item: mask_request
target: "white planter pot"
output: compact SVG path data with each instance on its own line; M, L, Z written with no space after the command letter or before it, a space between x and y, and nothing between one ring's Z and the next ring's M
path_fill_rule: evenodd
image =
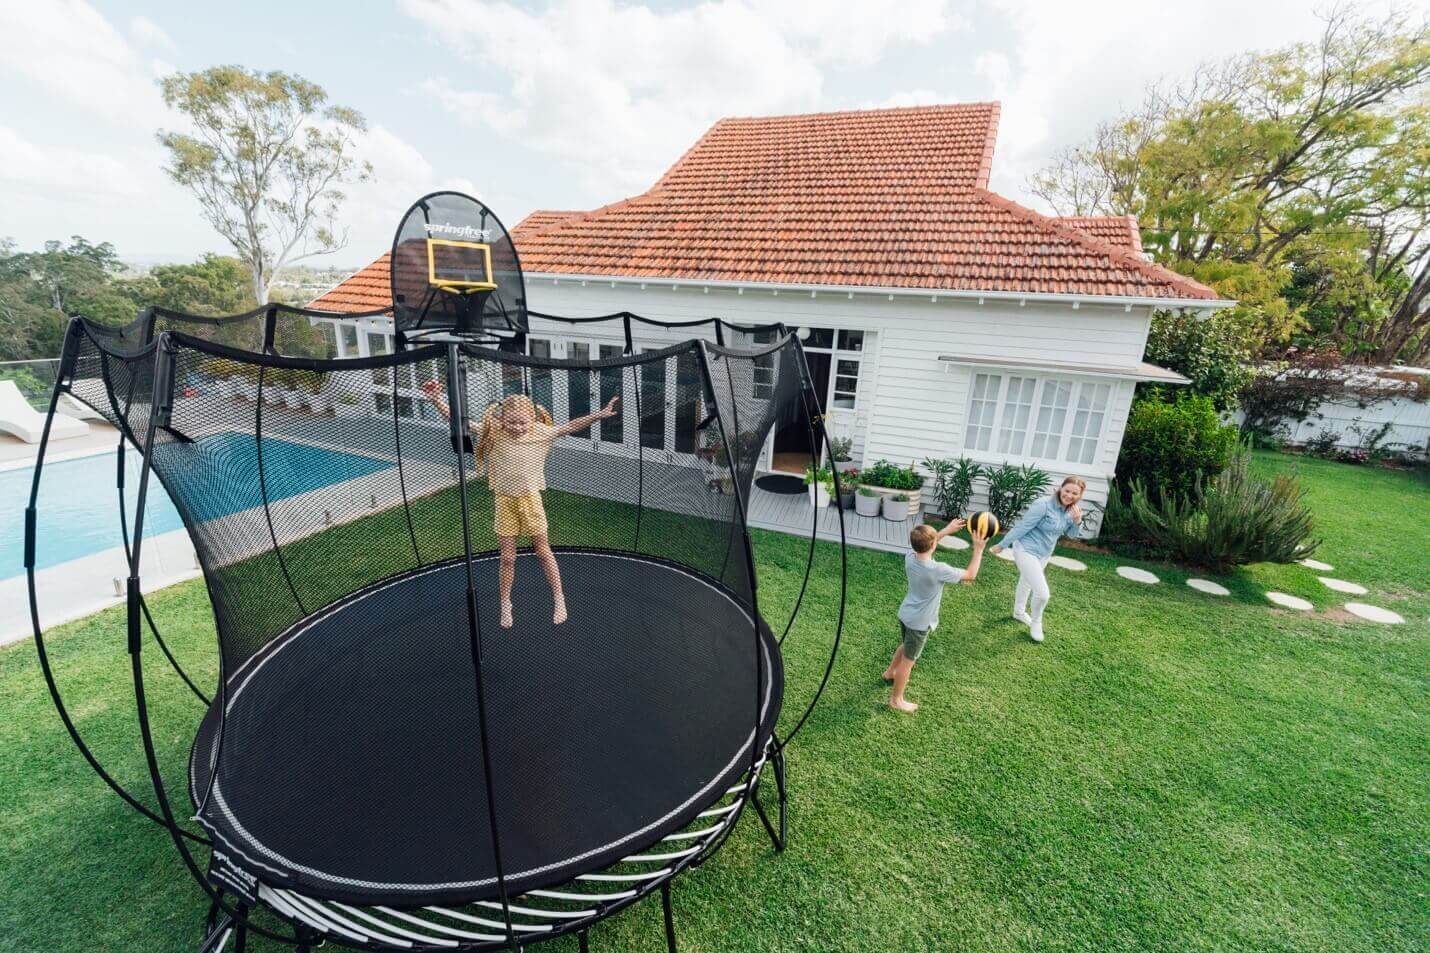
M808 485L807 489L812 505L820 508L828 506L830 501L830 495L828 489L822 484Z
M901 493L909 498L909 509L917 510L923 502L923 490L895 490L885 486L872 486L868 488L881 495L886 503Z
M879 495L868 496L861 494L855 494L855 510L858 515L868 517L879 517L881 503L883 498Z
M911 505L911 501L902 501L891 498L885 498L883 502L883 515L885 519L896 522L902 522L908 519Z
M302 392L290 390L282 392L283 396L283 402L289 409L298 409L304 406L304 396Z
M314 393L306 396L305 401L308 409L317 414L321 414L326 413L329 408L329 404L327 398L320 393Z
M335 403L334 406L336 416L344 418L355 418L361 415L361 406L355 403Z

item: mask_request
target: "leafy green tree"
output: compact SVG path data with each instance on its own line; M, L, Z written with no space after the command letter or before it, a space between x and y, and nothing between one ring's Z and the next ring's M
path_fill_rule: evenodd
M329 104L322 86L280 71L260 72L229 65L192 73L172 74L159 82L165 102L192 122L194 134L161 130L157 138L168 154L167 174L197 197L206 220L228 241L249 271L254 301L267 303L274 280L284 266L313 256L332 253L347 244L336 220L345 198L342 185L371 178L371 165L356 158L354 136L365 129L365 119L355 110Z
M1223 311L1202 319L1189 312L1158 312L1152 319L1145 351L1148 360L1181 374L1191 381L1185 391L1208 398L1218 413L1225 413L1236 409L1241 391L1249 383L1252 373L1248 365L1251 343L1244 327L1232 316ZM1141 384L1138 396L1168 399L1173 396L1158 385ZM1184 388L1174 388L1179 394Z
M1371 22L1342 9L1329 14L1320 42L1242 56L1201 68L1181 86L1152 89L1140 110L1100 125L1089 142L1063 153L1029 185L1061 214L1134 214L1143 228L1143 245L1158 261L1208 283L1242 303L1233 316L1263 345L1280 344L1298 334L1336 341L1366 359L1421 358L1430 350L1425 302L1430 289L1430 156L1425 86L1430 77L1430 26L1399 12Z

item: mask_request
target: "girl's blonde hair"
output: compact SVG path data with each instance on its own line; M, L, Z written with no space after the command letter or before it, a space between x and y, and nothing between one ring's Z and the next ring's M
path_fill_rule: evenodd
M553 425L553 419L549 411L543 406L535 404L528 395L515 393L509 395L500 402L494 402L489 405L484 415L479 437L475 450L475 456L478 466L485 466L492 447L495 428L500 426L501 417L508 412L523 409L534 419L548 426Z

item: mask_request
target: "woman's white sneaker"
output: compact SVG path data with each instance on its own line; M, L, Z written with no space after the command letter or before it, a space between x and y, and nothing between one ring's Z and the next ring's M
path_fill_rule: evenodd
M1016 621L1031 627L1032 623L1032 617L1025 611L1015 610L1012 617Z
M1041 626L1031 627L1030 636L1033 642L1038 643L1042 643L1044 640L1044 634Z

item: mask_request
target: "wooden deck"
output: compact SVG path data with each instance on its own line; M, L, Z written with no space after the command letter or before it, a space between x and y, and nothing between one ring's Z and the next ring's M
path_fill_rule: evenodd
M753 486L751 492L748 523L753 527L781 532L807 538L813 521L812 505L806 492L797 495L775 494ZM863 517L849 509L843 513L845 538L849 545L890 552L905 552L909 549L908 535L917 517L913 514L907 521L895 522L879 517ZM840 510L831 504L819 512L818 535L820 539L838 542L840 535Z

